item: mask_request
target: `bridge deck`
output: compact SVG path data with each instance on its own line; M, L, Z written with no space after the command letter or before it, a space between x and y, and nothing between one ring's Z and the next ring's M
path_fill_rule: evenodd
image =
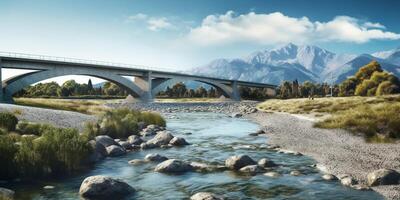
M119 70L127 72L140 72L145 73L150 72L156 76L163 76L167 75L178 76L195 79L209 79L217 81L227 82L231 82L236 81L238 85L251 87L261 87L274 88L277 86L270 84L253 82L228 79L206 76L188 74L180 72L172 71L169 69L165 69L152 67L141 65L136 65L120 63L91 60L70 58L51 56L37 55L6 52L0 52L0 58L3 62L10 61L17 61L27 63L55 64L59 65L70 66L89 67L111 69L115 70ZM41 69L30 65L30 67L24 67L24 69L40 70ZM3 68L7 68L7 66L3 66Z

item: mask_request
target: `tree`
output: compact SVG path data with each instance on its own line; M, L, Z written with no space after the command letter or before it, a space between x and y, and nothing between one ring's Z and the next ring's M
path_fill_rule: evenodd
M88 92L89 94L93 94L94 92L93 84L92 83L91 79L89 79L88 82L87 86L88 88Z

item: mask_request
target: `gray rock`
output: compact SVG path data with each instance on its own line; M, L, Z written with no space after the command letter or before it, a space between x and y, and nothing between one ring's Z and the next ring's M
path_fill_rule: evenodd
M243 116L241 113L233 113L232 116L234 118L239 118Z
M340 179L342 185L347 186L351 186L358 183L357 182L357 181L350 176L345 176L347 177L342 177L344 178Z
M169 131L159 131L156 135L155 137L145 143L150 144L154 144L158 146L169 144L170 141L172 140L173 136Z
M193 171L193 167L189 164L183 161L175 159L169 159L157 165L155 169L156 172L169 173L182 173L190 171Z
M357 184L357 185L350 186L354 189L356 190L367 191L372 189L369 187L369 186L361 184Z
M162 162L166 160L168 160L168 158L167 157L154 153L156 154L147 154L144 159L145 161L152 162Z
M380 169L370 173L367 175L368 183L369 186L388 185L399 184L400 179L400 175L397 171L390 169Z
M92 199L113 199L122 197L130 194L135 192L134 188L122 181L118 179L114 179L110 177L98 175L96 176L92 176L85 178L80 187L79 193L82 197Z
M278 165L276 164L272 161L267 159L268 158L263 158L259 160L258 163L259 166L265 168L275 167Z
M224 198L215 194L207 192L200 192L195 194L190 197L190 200L224 200Z
M98 161L102 159L108 155L106 148L101 144L97 142L94 140L90 140L89 143L91 146L93 150L92 154L90 155L89 162L93 163Z
M272 177L275 178L280 176L280 174L276 172L266 172L268 173L264 173L264 176Z
M321 177L325 180L330 181L338 180L339 179L335 176L331 174L325 174Z
M143 143L143 141L141 137L136 135L132 135L128 137L128 142L132 145L141 145L139 144Z
M141 145L140 143L140 148L143 149L152 149L158 147L156 144L148 143L142 143Z
M132 146L129 142L125 141L120 141L119 144L120 146L127 150L131 150L132 148Z
M184 138L178 137L174 137L170 140L169 144L176 146L180 146L189 145L189 144Z
M15 192L12 190L5 188L0 187L0 199L3 200L3 199L6 200L10 200L14 199Z
M118 143L114 141L115 140L110 137L106 135L99 135L101 136L96 136L95 139L96 142L101 144L105 147L107 147L113 145L119 145Z
M110 156L112 157L124 155L126 152L124 148L120 146L114 145L110 145L112 146L108 146L106 149L109 157Z
M232 156L228 158L225 162L225 166L229 168L230 169L235 170L239 170L239 169L248 165L255 165L256 163L255 161L248 156L246 155L239 155L235 156Z
M243 167L238 170L243 173L247 173L252 175L256 175L255 174L264 172L264 170L260 167L257 165L250 165Z
M138 159L134 159L127 162L132 165L137 165L142 164L146 161Z
M293 170L295 171L292 171L291 170L290 175L295 176L299 176L303 174L299 171L297 170Z

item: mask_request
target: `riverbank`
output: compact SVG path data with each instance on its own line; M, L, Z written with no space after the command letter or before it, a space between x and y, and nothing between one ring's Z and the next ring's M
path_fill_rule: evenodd
M313 158L317 161L320 169L338 176L342 174L349 174L362 184L367 184L367 174L377 169L386 168L400 171L400 144L392 144L388 143L382 144L366 143L364 138L340 129L321 129L313 127L313 121L283 113L270 113L258 112L245 116L265 127L267 134L267 143L273 145L280 145L282 148L300 152ZM373 187L373 189L384 196L388 199L400 199L400 185L393 185L389 186L383 186Z
M206 112L223 113L231 116L239 114L263 126L267 133L267 143L273 145L278 145L283 149L293 150L314 158L319 164L320 169L335 175L349 174L362 184L366 184L366 178L368 173L381 168L388 168L400 171L400 144L380 144L366 143L363 137L355 135L344 130L334 129L321 129L313 127L313 121L306 118L283 113L275 113L255 112L254 108L258 102L247 102L184 103L153 103L149 104L141 103L130 104L124 103L109 103L104 105L110 108L128 107L141 110L161 112L165 114L177 112ZM12 105L0 104L0 111L21 112L20 117L29 121L41 122L45 121L65 126L75 127L85 121L95 119L95 116L83 115L78 113L27 107L21 107ZM373 189L384 196L388 199L400 199L400 185L393 186L383 186L373 187Z

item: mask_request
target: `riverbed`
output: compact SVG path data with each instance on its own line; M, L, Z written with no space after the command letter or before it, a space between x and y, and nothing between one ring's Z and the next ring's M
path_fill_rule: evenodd
M187 199L196 192L207 191L222 195L230 199L367 199L384 199L380 195L372 191L359 191L343 186L338 181L326 181L321 178L321 173L312 166L316 161L306 156L301 156L282 154L266 148L267 135L252 136L248 134L259 130L259 125L246 119L229 117L224 114L200 112L202 113L174 113L166 114L167 122L167 129L171 130L174 135L183 137L193 145L177 148L147 150L128 153L124 156L115 158L108 158L96 164L92 170L62 180L24 184L15 183L6 187L15 190L17 199L79 199L78 193L81 182L85 177L93 175L105 175L122 179L135 188L137 192L126 199ZM245 154L256 160L266 157L280 166L273 170L282 175L275 178L265 176L261 173L254 176L240 174L229 171L221 171L206 173L193 172L177 175L167 175L152 171L157 163L147 163L140 165L129 165L128 161L134 159L143 159L148 153L158 153L169 158L175 158L187 161L193 161L216 164L224 164L225 159L232 155ZM303 175L297 176L289 175L292 170L299 170ZM42 189L46 185L53 185L56 189L48 190Z

